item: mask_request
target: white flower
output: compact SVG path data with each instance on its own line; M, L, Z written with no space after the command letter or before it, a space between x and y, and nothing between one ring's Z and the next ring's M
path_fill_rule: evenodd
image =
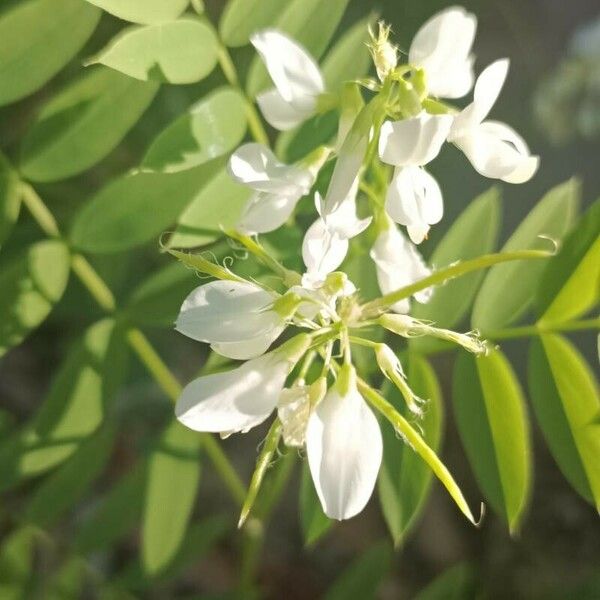
M386 228L380 233L370 253L371 258L375 262L379 287L383 294L389 293L427 277L431 272L414 246L400 231L393 223L388 223ZM408 312L410 305L409 299L403 299L391 307L395 312L404 313ZM418 292L414 297L418 302L425 303L431 298L431 288Z
M539 157L531 155L525 142L518 133L506 124L494 121L484 121L496 102L507 75L509 64L508 59L502 59L491 64L480 74L475 85L473 102L464 109L456 116L448 139L463 151L475 169L483 176L500 179L509 183L524 183L533 176L539 166Z
M405 225L413 242L420 243L426 236L431 225L440 221L443 215L443 201L441 191L435 179L421 167L437 156L451 128L453 119L450 115L431 115L424 112L415 117L395 122L387 121L382 125L379 143L379 154L382 161L396 167L393 178L386 195L386 211L395 222Z
M343 365L335 385L313 411L309 419L306 434L306 447L309 466L317 493L326 514L331 518L340 520L350 518L360 512L369 500L375 485L382 458L382 441L380 429L376 418L357 389L355 370L349 365Z
M319 96L325 89L323 77L317 64L302 46L277 30L267 29L256 33L251 37L251 41L263 60L275 87L257 96L257 101L266 120L276 129L285 130L294 128L314 114Z
M219 280L199 286L188 295L181 308L175 327L178 331L195 340L210 343L213 350L226 357L237 359L247 359L262 355L286 327L286 317L272 308L278 297L251 283Z
M467 94L473 86L473 59L471 51L477 24L476 17L459 6L452 6L432 16L419 30L412 41L409 52L409 63L413 66L422 68L425 72L428 91L431 95L444 98L459 98Z
M356 212L356 195L358 187L358 180L356 179L346 199L331 212L327 212L319 192L315 193L315 202L319 217L308 229L303 240L302 253L309 279L320 281L324 280L328 273L335 271L343 261L347 253L349 245L349 239L358 235L368 227L372 218L358 219Z
M292 387L284 389L280 395L277 407L278 416L282 424L282 435L285 445L290 447L303 448L305 441L305 434L310 412L310 387L305 385L296 385Z
M236 181L254 190L254 194L248 203L238 225L239 230L247 234L264 233L277 229L291 216L298 201L309 192L315 180L319 168L322 163L318 162L306 168L286 165L278 160L269 148L257 143L248 143L237 149L230 158L228 166L231 177Z
M245 432L266 420L276 407L283 389L287 376L307 349L310 341L306 334L300 334L270 353L248 361L237 368L226 372L199 377L186 386L176 404L175 413L179 421L187 427L196 431L228 434L238 432Z

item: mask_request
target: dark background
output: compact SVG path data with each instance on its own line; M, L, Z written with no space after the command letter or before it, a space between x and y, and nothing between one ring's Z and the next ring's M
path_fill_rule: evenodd
M594 509L577 496L555 466L534 423L534 487L528 515L518 537L511 538L501 520L489 513L480 529L474 529L463 519L444 490L436 482L422 519L403 548L395 553L392 572L380 591L382 599L408 599L448 567L464 561L471 564L477 592L491 598L600 598L600 523ZM479 23L475 47L477 72L497 58L509 56L512 70L492 117L512 124L542 158L540 170L532 181L522 186L503 185L505 238L547 189L573 175L582 178L584 205L597 198L600 187L600 136L584 128L568 140L553 143L550 123L535 117L534 98L544 80L556 76L559 64L567 57L570 39L576 29L600 17L598 0L479 0L462 3L477 14ZM342 570L371 543L386 538L386 530L375 498L361 516L339 525L312 550L303 549L297 514L297 472L269 526L260 577L273 598L301 599L318 598ZM0 362L0 405L23 420L35 410L71 343L99 312L73 277L66 296L43 326ZM68 224L80 204L109 179L135 165L154 134L222 78L217 69L209 79L196 86L162 87L156 102L118 148L95 169L68 181L38 188L62 224ZM129 430L119 443L117 462L97 486L97 494L109 488L127 464L163 426L172 408L133 359L131 374L118 400L129 415ZM444 189L446 216L423 247L426 255L455 217L473 198L491 184L476 174L459 151L447 147L430 168ZM352 0L338 33L372 10L391 23L400 47L406 50L414 33L427 17L451 3L413 0L374 2ZM185 575L174 588L149 592L151 598L170 598L186 591L218 592L229 588L236 575L237 539L229 539ZM159 265L169 262L153 246L122 255L95 258L93 262L119 297L123 297ZM473 506L481 497L456 434L449 407L451 356L434 359L448 406L442 455ZM12 154L40 103L81 67L75 62L35 96L0 111L0 136L2 147ZM198 345L171 331L153 331L150 336L181 381L188 381L197 370L201 352ZM214 510L235 517L236 510L207 465L204 471L197 514L208 515ZM250 476L257 446L265 433L263 429L224 441L224 447L246 480ZM17 233L3 251L3 260L41 234L23 213ZM103 45L118 26L116 20L106 16L81 56L88 56ZM574 336L592 364L598 366L593 334ZM525 342L505 343L520 372L527 352ZM136 540L132 537L116 554L115 570L135 552ZM232 53L241 72L253 53L248 48ZM577 120L578 106L576 101L555 118ZM586 103L600 120L600 90ZM208 13L218 15L224 3L206 0ZM7 510L19 503L18 493L8 499ZM600 65L600 48L595 60Z

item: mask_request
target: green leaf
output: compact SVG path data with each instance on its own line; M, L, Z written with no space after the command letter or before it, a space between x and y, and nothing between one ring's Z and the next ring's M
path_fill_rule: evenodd
M19 177L1 153L0 156L0 248L9 236L14 225L17 222L20 211L21 203L21 196L19 186Z
M0 321L0 357L13 346L19 344L29 333L43 322L55 304L62 296L68 280L70 265L70 259L67 247L60 241L48 240L31 245L25 253L4 267L0 275L0 313L3 317Z
M163 433L159 444L149 458L148 472L142 530L142 560L144 571L149 575L155 575L167 567L176 554L182 542L190 520L196 498L200 477L199 451L201 444L201 438L199 434L184 427L175 419Z
M0 106L16 101L36 91L58 72L79 51L95 29L101 14L100 10L80 0L21 0L11 3L4 2L5 8L0 8Z
M334 522L325 515L322 508L313 484L307 462L305 461L302 466L302 472L299 504L300 516L300 520L305 546L312 546L329 531Z
M246 128L245 100L239 92L230 87L222 87L192 106L157 137L148 150L142 162L142 168L155 171L175 172L192 168L228 152L237 146L244 136Z
M126 313L131 321L139 325L162 327L168 327L172 326L178 314L183 300L200 282L194 271L177 262L169 264L153 274L134 290L125 309Z
M218 41L211 27L207 24L194 17L185 17L163 24L128 27L121 32L98 54L88 61L86 65L98 63L106 65L131 77L145 81L151 80L176 84L186 84L198 82L208 75L217 63Z
M277 29L287 34L300 44L317 60L323 54L341 19L349 0L329 0L325 3L320 0L291 0L272 26ZM272 85L266 70L259 56L255 56L250 67L246 86L249 95L253 97L258 93Z
M600 413L600 399L594 375L579 352L563 337L556 335L544 335L532 342L529 360L529 385L531 398L537 419L552 454L563 474L579 494L594 505L600 512L600 422L596 419Z
M437 577L424 589L419 592L414 600L462 600L476 597L475 582L475 574L473 566L467 563L460 563L445 570Z
M109 548L135 526L142 514L146 476L145 465L139 464L121 478L114 486L100 501L92 514L76 530L74 542L78 552L85 554Z
M140 82L112 70L100 67L93 69L69 84L44 105L36 121L23 139L21 162L21 170L28 179L35 181L58 181L86 170L101 160L114 149L147 108L158 90L158 85L153 82Z
M36 543L41 536L39 530L30 526L24 526L4 537L0 551L0 597L7 600L21 600L28 597L34 565Z
M229 47L238 47L247 44L251 35L257 31L275 24L279 16L286 9L286 3L279 0L230 0L226 5L219 22L219 30L222 41Z
M49 393L31 422L0 448L0 490L26 478L38 475L54 467L72 455L101 425L124 375L127 351L120 331L115 331L115 322L109 318L92 325L85 333L81 341L74 345L56 376Z
M172 248L190 248L202 246L213 242L223 236L222 229L230 229L235 227L252 193L249 188L234 181L226 169L222 169L203 189L180 216L176 228L168 242L168 246Z
M392 552L388 543L379 542L368 549L351 564L340 576L323 596L323 600L346 600L350 598L365 599L375 598L379 587L391 568L392 564Z
M537 311L543 322L559 322L574 319L587 312L598 302L600 290L600 201L599 199L582 217L577 225L565 240L558 254L550 260L545 269L537 292L536 303Z
M475 301L472 318L472 325L484 333L504 327L518 320L529 308L544 268L544 261L516 261L495 266L488 272ZM555 240L560 240L570 228L575 219L579 202L580 186L576 180L572 179L549 191L531 211L502 248L502 252L530 249L548 249L550 241L539 236L550 237Z
M86 204L76 217L71 234L71 242L81 250L99 254L123 251L157 238L165 229L175 221L182 212L197 196L207 182L211 180L224 164L225 158L218 158L197 167L177 173L157 173L137 172L126 175L108 184Z
M467 260L492 252L495 248L500 227L501 215L501 202L499 189L493 187L476 198L455 221L434 250L429 262L437 269L445 267L459 260ZM430 301L426 304L413 303L411 314L416 318L433 321L438 327L452 328L461 322L468 312L484 275L483 270L449 281L445 285L437 287ZM423 352L439 347L432 338L416 338L411 341L411 346Z
M119 18L127 21L147 25L159 24L175 20L184 12L188 5L189 0L86 0Z
M530 491L532 462L528 423L522 390L509 362L499 350L493 350L487 356L475 358L465 353L459 355L455 368L453 387L453 403L458 429L469 460L482 491L494 510L507 520L511 533L516 533L519 529Z
M378 480L378 491L383 513L395 545L400 545L421 514L431 486L432 472L419 456L399 438L390 427L384 427L383 431L384 445L384 457ZM441 440L443 416L443 405L441 391L435 373L427 360L415 354L409 356L408 382L416 395L429 401L424 409L424 417L418 421L424 439L434 452L438 451ZM409 418L409 412L399 391L391 383L384 386L384 394L400 413Z
M116 432L112 424L103 427L93 436L86 441L73 456L56 471L46 478L33 494L26 506L25 513L25 519L44 528L48 528L57 522L64 512L71 508L86 492L103 470L110 457Z
M88 566L82 558L75 556L70 556L64 563L58 571L51 578L44 587L44 600L64 600L70 598L79 598L83 596L84 592L84 587L88 573Z

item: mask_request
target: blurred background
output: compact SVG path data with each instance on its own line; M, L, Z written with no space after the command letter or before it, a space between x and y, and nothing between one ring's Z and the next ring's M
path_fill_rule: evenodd
M542 158L539 173L528 184L512 187L503 183L505 237L548 189L574 175L582 181L584 205L600 196L600 7L597 0L475 0L462 3L479 18L475 48L477 72L496 58L507 56L511 61L509 78L492 117L510 123ZM557 598L600 599L600 522L595 511L572 491L550 456L539 432L533 424L535 482L529 512L518 535L511 538L502 521L489 512L481 528L476 530L463 519L444 490L436 482L422 518L403 547L394 552L388 575L379 591L381 599L411 599L436 578L454 566L448 577L461 582L453 596L449 590L435 597L539 599ZM298 600L319 598L339 574L371 544L386 540L387 532L375 498L360 517L338 525L313 548L304 548L300 532L297 503L300 471L298 467L269 525L259 579L269 598ZM0 361L0 436L27 419L47 392L52 377L74 339L101 314L78 281L72 278L65 297L42 327ZM163 86L153 104L116 150L95 168L65 182L37 186L65 230L79 205L112 177L136 165L153 136L222 78L218 69L198 86ZM133 357L127 378L115 402L126 421L109 467L77 510L83 515L145 450L167 422L173 408ZM145 598L184 598L226 592L236 575L240 536L228 535L168 582L159 582L139 594ZM491 184L469 168L462 154L447 146L431 169L443 188L447 215L422 248L426 256L459 212ZM373 10L392 25L398 44L406 50L416 30L431 14L452 3L440 1L394 0L378 2L352 0L336 36ZM159 266L171 262L152 244L124 254L95 257L91 261L121 300ZM18 152L17 144L43 102L82 67L76 59L41 91L19 103L0 109L0 146L10 157ZM442 456L474 507L481 498L456 432L449 407L452 356L441 355L434 360L448 408ZM149 336L182 383L193 378L204 356L200 345L168 329L148 329ZM225 529L234 527L238 512L207 463L195 512L201 517L221 513ZM222 444L246 481L251 474L258 446L267 430L260 428L247 435L230 438ZM133 559L138 548L135 530L108 555L98 558L100 570L119 575ZM42 237L37 227L23 210L18 229L1 252L0 267L25 243ZM80 56L84 58L99 50L121 25L107 14ZM6 494L0 510L0 537L10 528L10 516L28 492L28 484ZM591 364L598 368L595 336L583 333L574 337ZM81 515L75 513L53 535L58 542L67 545ZM517 369L525 363L526 344L508 342L502 346L516 358ZM248 47L233 51L233 60L242 74L254 54ZM206 0L206 10L216 21L225 3L217 0Z

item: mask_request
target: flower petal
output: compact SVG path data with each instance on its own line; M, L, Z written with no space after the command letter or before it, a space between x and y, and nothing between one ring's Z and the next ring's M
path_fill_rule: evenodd
M347 239L341 237L335 233L330 231L322 218L318 218L309 228L304 237L302 249L302 255L307 271L311 273L318 278L324 278L327 274L336 270L342 263L347 253L349 244Z
M283 99L278 90L275 88L259 94L258 93L256 100L263 115L267 122L273 127L281 131L289 130L299 125L313 114L314 107L304 109L298 108L291 103Z
M453 117L449 115L430 115L426 113L422 113L416 117L394 122L388 120L382 125L379 143L379 154L382 161L395 166L405 166L412 165L421 166L426 164L436 157L448 135L453 122Z
M473 82L472 60L470 55L477 24L476 17L461 7L455 6L446 9L432 16L419 30L412 41L409 52L409 64L425 69L429 94L446 98L458 98L463 96L471 89Z
M340 520L351 518L362 510L371 496L375 485L382 458L382 440L379 425L373 413L355 388L342 397L334 387L317 406L309 419L306 435L306 444L309 465L315 487L325 513L331 518Z
M300 103L323 92L324 88L324 81L318 65L303 47L279 31L271 29L265 29L254 34L250 40L260 55L274 83L282 98L288 102Z
M292 214L301 196L290 196L261 192L257 192L249 201L240 220L237 225L238 230L248 234L265 233L276 230L286 222Z
M195 340L211 343L226 343L246 341L269 333L282 324L280 315L268 309L275 299L273 295L254 284L241 282L218 280L199 286L188 295L181 308L175 327L178 331Z
M255 338L253 338L239 342L215 342L211 344L211 349L222 356L237 360L248 360L260 356L265 353L285 328L285 324L281 324Z
M275 409L289 371L289 365L287 361L275 359L270 353L261 357L248 361L236 369L222 373L200 377L186 386L176 404L175 413L180 422L191 429L204 432L234 432L245 431L263 422Z

